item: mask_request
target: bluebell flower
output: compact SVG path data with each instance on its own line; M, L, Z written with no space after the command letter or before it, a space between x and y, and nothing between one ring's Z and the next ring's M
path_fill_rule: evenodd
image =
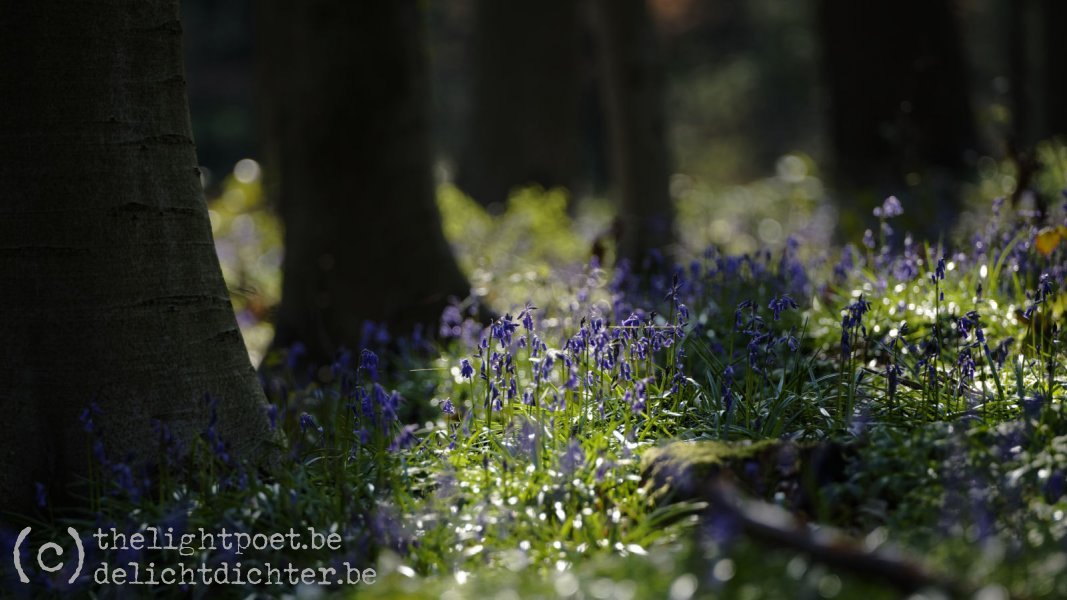
M799 308L797 304L787 293L780 296L776 295L770 302L768 306L773 312L773 320L778 321L782 312L787 309L794 309Z
M1035 313L1039 303L1034 302L1034 303L1029 304L1023 313L1024 318L1028 320L1032 318L1034 313Z
M531 312L538 309L528 302L520 313L519 317L525 330L530 331L534 329L533 317Z
M539 430L529 420L523 419L515 434L515 440L518 448L525 456L531 456L537 451L537 443L539 435Z
M127 494L132 500L136 500L140 498L140 489L129 465L125 463L118 463L112 466L112 480L116 487Z
M974 380L976 364L970 349L968 348L960 352L957 362L960 368L961 375L964 380L970 381Z
M566 449L560 458L560 468L562 473L567 476L571 475L585 464L586 458L585 454L581 447L581 445L576 439L571 439Z
M670 300L673 302L677 302L681 285L678 273L674 273L672 277L672 282L668 288L663 298L665 300Z
M384 347L388 345L391 339L388 328L385 324L379 324L369 320L364 323L361 339L360 347L369 347L372 345L379 347Z
M861 324L862 318L871 308L871 303L868 301L861 295L857 300L846 307L848 322L849 327L854 327Z
M839 283L844 283L855 269L855 249L852 244L848 244L843 249L840 259L833 269L834 279Z
M887 240L892 238L894 234L894 229L888 221L882 220L879 225L880 230L880 234ZM882 250L884 251L888 251L888 246Z
M577 367L571 367L567 372L568 376L566 380L563 385L564 389L573 390L578 387L579 381L577 375Z
M541 361L542 371L543 376L547 377L554 365L555 361L552 353L546 353L543 360Z
M83 430L88 433L93 433L95 429L94 415L98 415L102 412L99 406L94 402L90 402L88 406L83 409L79 416L79 420L82 424Z
M641 338L635 341L637 342L631 347L631 356L644 361L648 355L649 340L646 338Z
M364 349L361 354L360 369L367 373L372 381L378 381L378 366L379 362L378 357L374 352Z
M349 404L349 408L352 410L353 416L357 418L373 419L375 414L372 401L368 392L361 386L356 389L356 396L358 403ZM358 406L359 412L356 411Z
M645 387L642 381L637 381L634 387L632 395L630 395L631 405L631 409L635 415L639 415L644 414L647 399ZM629 390L626 394L630 394Z
M902 373L902 369L898 363L894 362L890 362L887 367L888 395L890 399L894 399L899 382L899 378Z
M392 391L386 398L382 406L383 410L383 414L387 419L395 421L399 419L399 407L402 399L398 392Z
M518 325L512 319L511 314L507 314L495 324L490 329L492 337L498 340L502 348L503 347L511 346L512 336Z
M467 379L469 379L473 376L474 370L469 360L465 358L461 360L461 376Z
M866 229L864 233L862 242L865 247L869 249L874 249L876 245L874 235L871 229Z
M873 211L874 216L883 219L893 218L903 214L903 208L899 200L894 196L890 196L885 199L881 207L876 207Z
M302 357L306 355L306 347L300 342L295 342L289 349L286 355L287 366L290 370L294 370Z
M809 281L804 264L798 257L799 240L791 234L786 241L786 246L782 254L778 269L779 274L784 280L788 290L801 294L808 286ZM769 253L767 259L769 260Z
M379 384L375 383L371 389L371 399L374 406L383 407L386 403L388 394L384 387Z
M598 483L603 483L606 478L608 473L615 465L610 461L602 459L598 459L599 463L595 472L595 481Z
M461 336L462 332L463 317L459 307L451 304L444 309L441 317L441 321L439 333L442 339L448 339Z
M354 431L359 444L365 446L370 440L371 433L368 429L364 427L360 427Z
M721 385L721 394L723 398L725 412L728 414L732 408L733 400L733 394L732 387L734 383L734 377L735 373L732 365L728 365L723 371Z
M963 339L968 338L971 332L980 327L980 319L977 311L972 310L967 312L957 320L957 331Z
M787 346L791 352L796 352L799 348L799 340L793 335L791 334L783 337L784 342Z
M217 408L219 399L209 394L205 394L205 401L208 406L210 415L208 424L201 434L202 438L207 441L214 455L221 461L228 464L231 460L227 450L227 445L218 433L216 429L218 418Z
M735 310L735 330L740 330L744 327L743 316L743 311L749 310L750 314L754 313L755 304L749 299L743 299L737 306Z
M943 256L938 260L934 275L934 280L935 282L944 280L946 272L946 264L945 257Z
M400 431L391 443L389 447L389 451L396 451L410 447L418 443L418 439L414 432L418 429L418 425L410 424L402 427Z
M352 355L351 351L343 347L337 354L331 366L331 369L335 375L339 374L351 368L352 360Z
M1039 278L1038 291L1038 297L1040 302L1045 301L1049 296L1053 295L1053 285L1051 277L1048 273L1042 273Z
M318 433L320 444L325 446L325 432L323 427L317 423L311 415L305 412L301 414L299 422L300 422L301 433L306 433L307 429L311 429Z
M679 312L679 323L683 325L687 324L690 318L690 313L688 308L685 304L679 303L677 307Z
M906 283L914 280L919 274L917 258L910 246L911 239L909 235L905 241L905 253L894 263L893 270L893 275L898 281Z

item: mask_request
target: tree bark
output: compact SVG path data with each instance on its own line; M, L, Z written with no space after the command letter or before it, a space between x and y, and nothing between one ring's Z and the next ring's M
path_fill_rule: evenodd
M206 426L209 414L202 404L206 392L218 397L218 429L237 455L255 458L269 454L276 439L269 430L262 393L242 341L216 257L191 134L185 91L177 0L120 0L77 2L4 0L0 5L5 26L0 41L0 282L0 449L0 509L23 509L33 496L35 481L60 486L88 473L87 439L77 416L93 400L104 412L95 419L110 456L139 463L156 455L158 436L150 425L155 418L169 425L177 437L188 442Z
M434 198L428 137L426 66L420 15L415 1L351 2L344 0L280 0L259 5L259 34L265 122L268 193L277 202L285 227L282 301L276 318L275 348L302 341L314 358L328 358L339 346L357 347L366 321L387 323L394 332L406 333L416 324L436 325L450 296L467 297L470 288L444 238Z
M848 0L821 0L818 11L824 76L829 99L830 133L835 179L849 188L881 188L877 202L890 193L899 194L913 216L927 208L942 208L942 214L928 214L918 222L945 224L955 214L955 193L942 194L933 202L918 203L918 195L906 193L905 182L908 173L930 174L932 168L957 177L965 166L965 152L974 148L976 138L958 26L948 0L882 0L855 2Z
M583 142L579 119L582 106L582 60L579 3L569 0L476 0L475 5L475 30L471 56L474 66L469 136L457 176L457 185L482 205L503 204L513 187L535 184L548 188L560 186L573 190L581 175Z
M608 140L612 182L618 197L619 257L631 260L637 265L652 251L666 252L674 240L673 229L674 210L669 191L669 160L666 142L662 68L658 41L645 0L593 0L593 8L601 58L604 66L603 80L608 128Z

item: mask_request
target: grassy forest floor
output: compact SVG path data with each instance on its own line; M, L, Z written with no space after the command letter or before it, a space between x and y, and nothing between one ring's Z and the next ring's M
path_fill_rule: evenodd
M268 359L265 378L272 423L287 434L291 446L283 465L271 475L235 470L221 445L198 444L191 463L170 459L171 446L162 448L163 472L149 485L117 463L100 464L91 486L93 511L82 518L53 520L42 498L42 538L67 528L165 526L267 532L313 527L341 534L345 551L256 552L243 562L375 566L374 585L294 588L295 595L357 593L376 598L816 598L1067 597L1067 422L1062 322L1067 250L1060 229L1039 230L1028 213L994 201L1002 174L988 176L976 193L987 198L944 246L913 243L892 198L877 209L870 234L840 247L813 232L788 235L821 215L817 182L793 162L771 180L721 193L744 196L775 217L740 215L681 200L684 242L694 252L678 267L654 258L642 269L606 269L588 261L589 240L607 221L595 208L570 217L562 194L528 191L513 199L506 213L492 218L450 187L440 193L446 228L481 300L505 315L487 328L470 320L476 308L468 302L449 309L436 336L393 336L368 326L365 347L346 352L324 368L306 366L298 348ZM258 182L233 178L211 208L222 259L253 354L271 335L263 316L277 290L278 229L259 207ZM137 552L86 560L175 562L176 557ZM1051 223L1064 224L1063 182L1054 182ZM726 238L749 222L757 237ZM719 192L680 191L710 203ZM230 592L243 597L257 588L236 586ZM208 563L234 558L206 553Z

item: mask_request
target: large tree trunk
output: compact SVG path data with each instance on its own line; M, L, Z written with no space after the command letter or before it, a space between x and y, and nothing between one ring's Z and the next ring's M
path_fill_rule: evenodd
M426 72L421 21L416 1L354 2L347 0L281 0L260 4L259 29L267 136L268 193L278 202L285 227L282 300L276 321L275 347L302 341L314 357L326 358L339 346L357 347L365 320L383 322L404 334L415 324L436 324L450 296L467 297L470 287L458 268L443 235L434 197L428 140Z
M974 147L976 139L958 27L949 0L880 0L857 2L850 0L820 0L819 21L824 75L828 93L832 148L836 179L848 188L880 188L874 202L891 193L900 194L913 216L925 208L940 208L942 214L926 213L918 221L934 225L947 223L955 211L954 193L949 192L919 203L922 193L906 193L905 178L911 173L932 177L938 171L950 178L958 176L965 166L965 153Z
M0 43L0 277L0 455L0 509L25 508L36 483L65 484L88 472L87 440L77 416L94 399L104 412L96 420L112 457L137 462L156 455L158 438L150 423L157 418L188 442L208 423L203 401L206 392L218 397L218 428L238 455L259 456L272 445L263 396L242 341L216 257L188 119L177 0L122 0L78 2L4 0L0 5L4 25Z
M581 34L577 2L569 0L475 0L475 30L471 56L474 66L469 135L457 176L457 185L485 206L504 202L513 187L534 184L550 187L561 186L572 190L580 178L582 163L582 132L579 122L582 98L582 71Z
M666 143L662 68L658 41L645 0L594 0L593 5L595 27L598 35L600 53L604 66L603 82L608 124L608 139L612 182L618 197L619 233L619 256L639 263L651 251L665 252L673 241L673 205L669 193L669 161Z

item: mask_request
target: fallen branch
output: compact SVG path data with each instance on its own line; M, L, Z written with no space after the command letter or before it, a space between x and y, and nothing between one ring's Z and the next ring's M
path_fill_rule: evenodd
M797 519L786 510L768 503L746 497L723 477L713 477L700 489L699 496L708 502L707 512L717 518L731 517L747 535L756 540L780 548L792 549L809 555L813 560L864 578L877 579L905 593L911 593L924 588L937 588L957 598L970 597L976 590L975 586L932 570L921 563L882 549L871 549L845 534L830 527L813 527Z

